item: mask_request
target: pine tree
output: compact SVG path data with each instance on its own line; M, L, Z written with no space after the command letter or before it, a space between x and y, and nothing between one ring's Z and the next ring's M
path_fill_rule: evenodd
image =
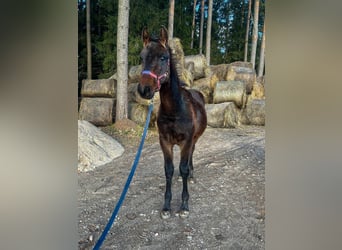
M207 64L210 65L210 61L211 43L211 34L212 20L212 16L213 0L209 0L208 14L207 25L206 42L206 56Z
M251 60L251 62L253 66L253 68L255 67L256 55L257 46L258 36L258 28L259 10L259 0L255 0L254 3L254 11L253 26L252 43Z
M117 93L116 116L116 121L122 120L128 117L127 83L128 81L128 41L129 19L129 0L119 0L118 13L118 21L117 28L118 32L117 39Z

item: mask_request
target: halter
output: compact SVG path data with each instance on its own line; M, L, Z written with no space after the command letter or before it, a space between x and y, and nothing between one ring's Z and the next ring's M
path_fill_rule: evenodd
M148 75L155 79L157 82L157 91L159 91L161 86L160 81L163 77L167 77L168 76L168 72L166 72L163 74L159 76L158 76L152 72L148 70L145 70L140 74L144 75Z
M154 73L148 70L145 70L141 72L141 75L148 75L150 76L157 81L157 91L159 91L161 86L160 81L163 77L167 77L169 73L167 72L166 72L163 74L159 76L158 76ZM169 68L170 65L170 61L169 58L167 62Z

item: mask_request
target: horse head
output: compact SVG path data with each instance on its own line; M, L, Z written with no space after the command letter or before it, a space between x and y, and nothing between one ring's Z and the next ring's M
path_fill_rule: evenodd
M159 38L151 37L148 32L146 27L143 29L142 34L143 48L140 55L142 60L142 68L141 77L138 86L138 92L140 96L146 99L153 99L154 93L160 90L162 84L169 80L170 68L170 51L168 45L168 33L165 27L162 27L160 30Z

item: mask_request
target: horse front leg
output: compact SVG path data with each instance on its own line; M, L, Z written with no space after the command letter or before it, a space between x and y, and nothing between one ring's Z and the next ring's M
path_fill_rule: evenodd
M188 180L190 173L190 161L192 153L193 148L192 145L186 144L181 150L180 170L180 174L181 174L183 184L182 197L182 203L180 207L179 214L180 218L184 218L188 217L189 213L189 209L188 202L189 198L188 185Z
M164 198L164 204L163 208L161 212L161 218L163 219L167 219L171 217L171 208L172 192L171 188L172 184L172 179L174 171L173 158L173 153L172 146L168 144L164 141L160 140L160 144L163 152L164 158L164 166L166 181L166 188Z

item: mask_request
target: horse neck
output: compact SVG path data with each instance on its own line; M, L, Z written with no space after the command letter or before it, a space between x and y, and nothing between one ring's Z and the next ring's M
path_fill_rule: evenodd
M172 59L170 57L170 71L169 69L170 75L169 80L163 84L160 90L160 98L161 104L163 108L166 112L173 113L180 111L183 105L183 100L181 94L180 79L179 81L178 75L174 66L172 62Z

